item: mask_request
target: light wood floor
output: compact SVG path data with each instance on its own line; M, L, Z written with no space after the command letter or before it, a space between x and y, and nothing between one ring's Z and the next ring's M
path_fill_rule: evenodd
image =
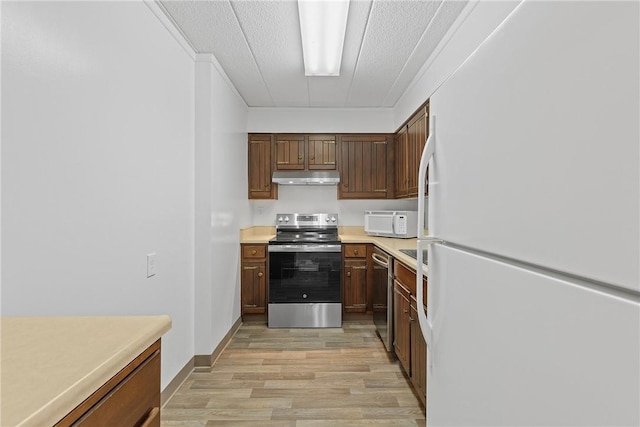
M295 426L299 427L336 426L425 426L424 413L397 361L390 360L370 321L344 322L343 328L315 329L269 329L263 324L244 324L221 355L213 368L193 373L162 409L161 426Z

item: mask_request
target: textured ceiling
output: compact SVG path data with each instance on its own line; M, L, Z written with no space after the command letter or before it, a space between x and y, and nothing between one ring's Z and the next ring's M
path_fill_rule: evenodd
M160 4L197 53L210 53L214 55L249 107L393 107L467 3L459 0L351 0L350 5L340 77L305 77L297 5L295 0L272 1L258 0L162 0Z

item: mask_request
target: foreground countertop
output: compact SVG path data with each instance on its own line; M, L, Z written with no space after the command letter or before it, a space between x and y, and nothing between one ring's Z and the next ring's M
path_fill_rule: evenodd
M36 426L53 425L77 406L171 328L170 316L99 317L0 317L1 339L1 412L0 426Z
M371 236L365 233L363 227L359 226L342 226L338 228L340 240L343 244L358 243L370 243L374 244L411 268L416 269L417 261L413 258L401 252L400 249L416 249L418 240L414 238L406 239ZM246 244L250 243L261 244L267 244L271 238L275 237L275 227L259 226L255 226L241 230L240 242ZM423 266L423 271L426 275L426 266Z

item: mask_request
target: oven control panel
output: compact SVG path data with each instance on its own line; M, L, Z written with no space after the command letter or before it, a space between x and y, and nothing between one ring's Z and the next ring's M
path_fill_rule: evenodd
M276 215L276 227L336 227L338 226L338 214L324 213L303 214L301 213L282 213Z

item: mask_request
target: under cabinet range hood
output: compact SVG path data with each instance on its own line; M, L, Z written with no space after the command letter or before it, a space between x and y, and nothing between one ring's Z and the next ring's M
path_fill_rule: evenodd
M337 185L340 181L340 177L339 172L335 171L277 171L273 173L272 182L282 185Z

